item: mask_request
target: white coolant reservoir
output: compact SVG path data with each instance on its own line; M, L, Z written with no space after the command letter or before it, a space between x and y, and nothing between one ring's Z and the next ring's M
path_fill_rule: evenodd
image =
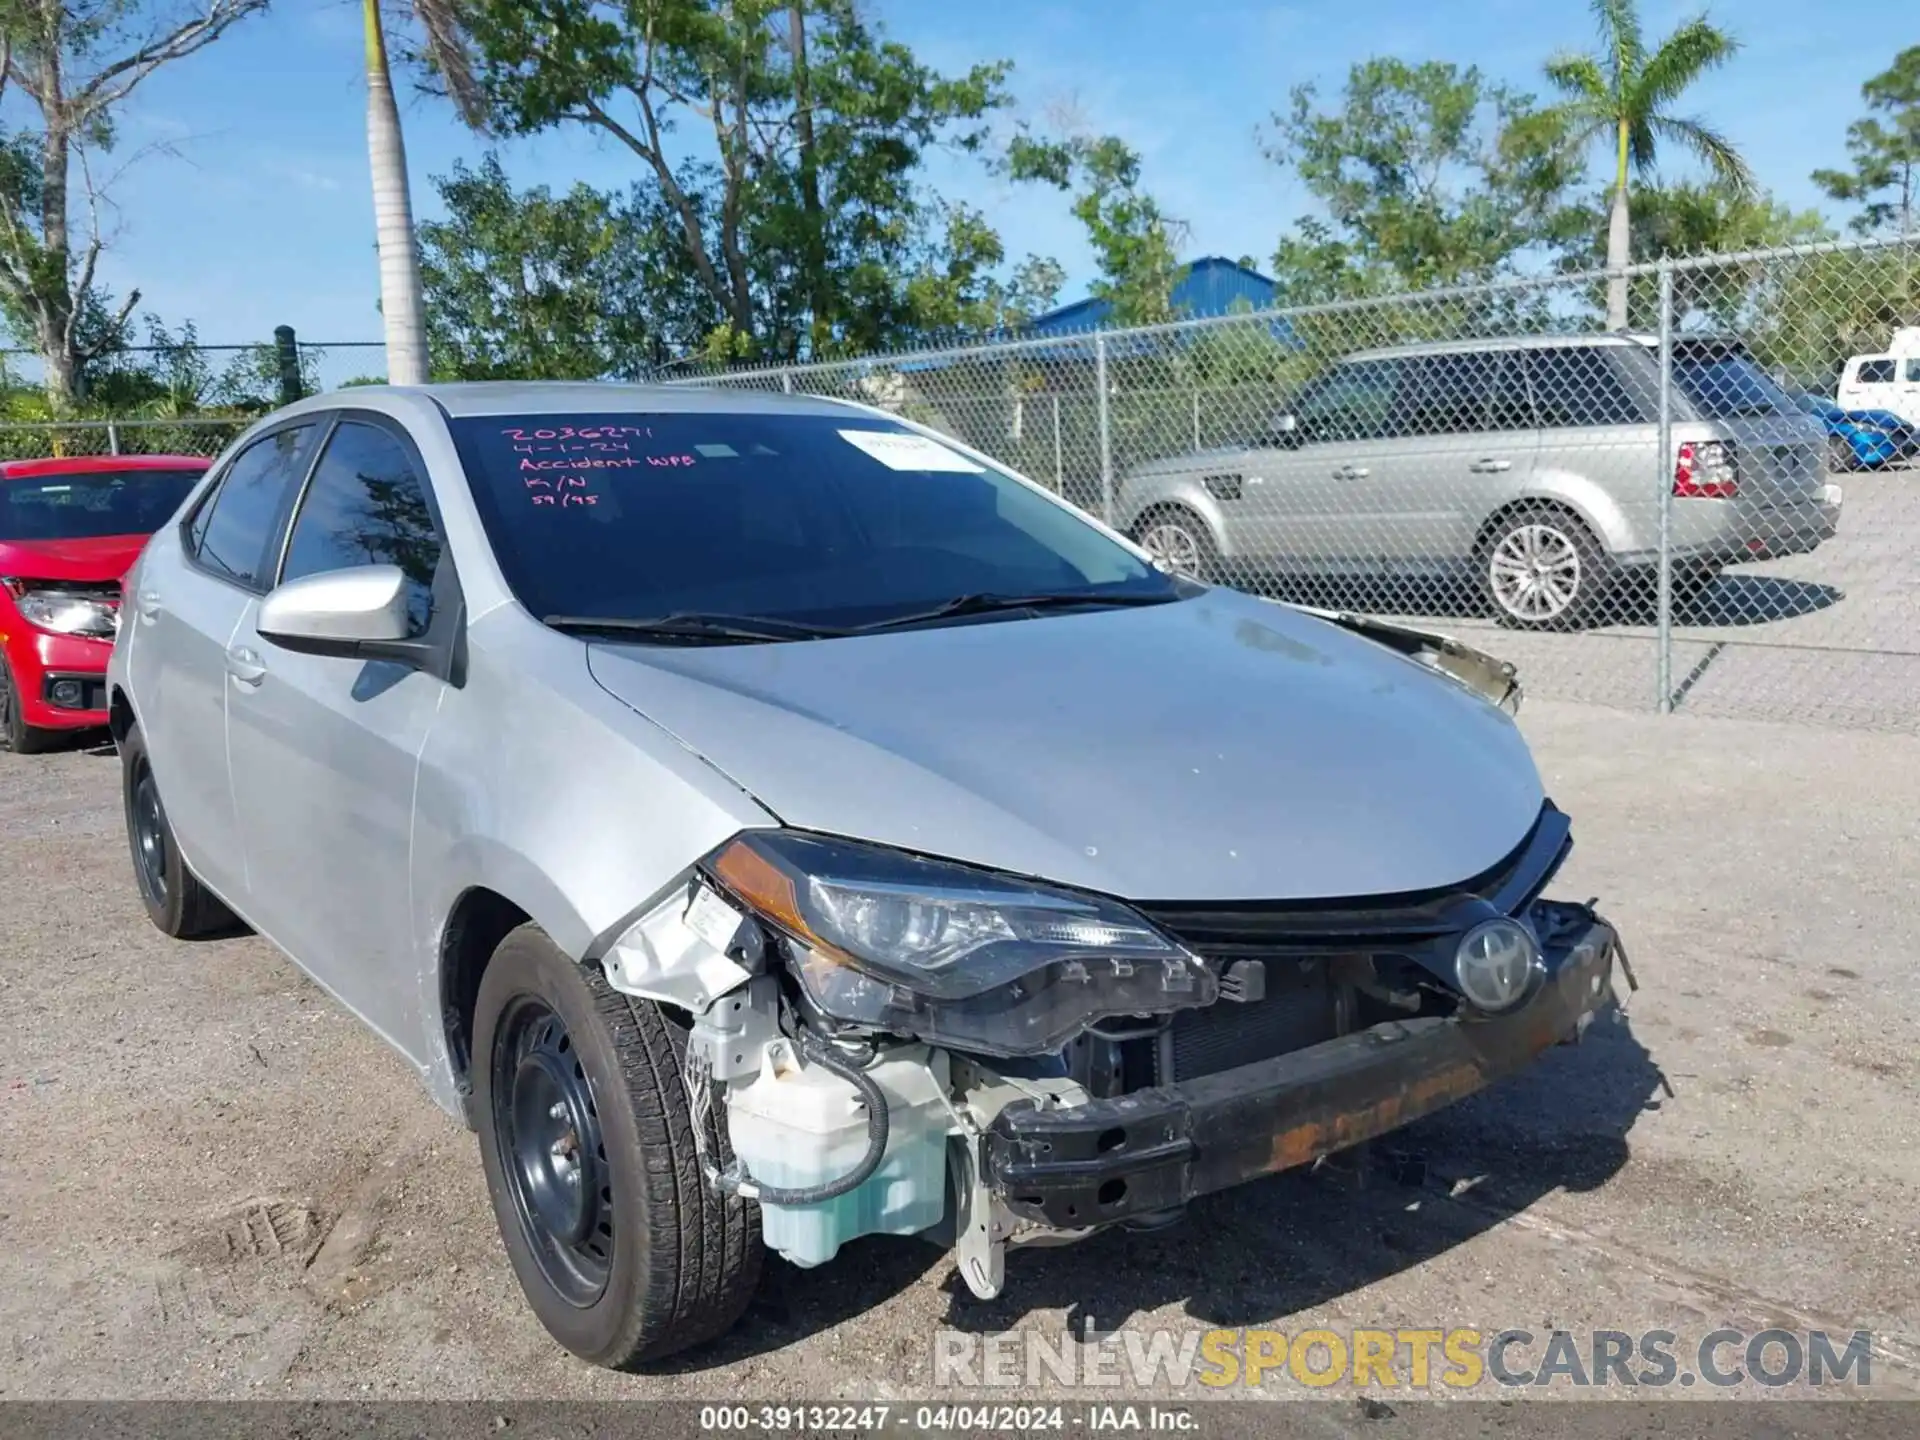
M767 1245L798 1266L814 1266L829 1260L847 1240L874 1233L911 1234L940 1223L946 1203L946 1140L952 1120L945 1104L949 1064L945 1052L915 1045L892 1049L866 1071L887 1097L890 1131L883 1163L864 1183L839 1198L805 1206L762 1205L762 1230ZM851 1083L817 1063L807 1064L785 1039L766 1045L761 1071L749 1083L728 1086L728 1129L733 1150L758 1185L792 1189L826 1184L851 1172L864 1156L868 1142L867 1105Z

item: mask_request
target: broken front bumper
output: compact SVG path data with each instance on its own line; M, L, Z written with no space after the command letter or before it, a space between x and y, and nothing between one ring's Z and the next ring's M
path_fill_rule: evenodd
M1194 1197L1307 1163L1393 1130L1523 1068L1548 1047L1578 1038L1594 1014L1610 1000L1618 938L1607 922L1593 917L1544 946L1547 973L1533 998L1510 1014L1391 1021L1275 1058L1166 1087L1043 1110L1023 1101L1000 1112L986 1136L988 1182L995 1196L1019 1219L1058 1229L1075 1229L1173 1210Z

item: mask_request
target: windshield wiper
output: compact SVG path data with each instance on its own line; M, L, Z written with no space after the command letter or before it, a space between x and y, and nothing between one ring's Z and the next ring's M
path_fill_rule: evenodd
M851 633L835 628L763 617L693 612L676 612L660 616L639 618L554 615L543 617L542 624L567 633L600 633L648 638L727 643L749 643L822 638Z
M980 592L961 595L926 609L889 617L853 627L847 633L872 633L955 617L1021 610L1041 610L1107 606L1139 606L1165 603L1180 597L1171 593L1137 594L1107 594L1083 592L1055 592L1019 595Z

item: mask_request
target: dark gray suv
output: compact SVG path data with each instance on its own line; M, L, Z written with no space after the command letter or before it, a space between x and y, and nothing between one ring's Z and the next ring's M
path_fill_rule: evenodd
M1559 628L1606 619L1606 601L1630 581L1652 582L1657 566L1662 489L1670 490L1675 592L1684 598L1711 585L1724 564L1809 551L1835 533L1841 496L1824 475L1824 434L1818 421L1800 412L1737 341L1696 337L1675 345L1671 454L1659 453L1657 343L1647 335L1609 334L1471 340L1373 350L1348 356L1302 388L1265 437L1253 446L1166 458L1132 470L1122 482L1117 522L1167 567L1236 583L1315 576L1385 579L1471 575L1502 622L1530 628Z

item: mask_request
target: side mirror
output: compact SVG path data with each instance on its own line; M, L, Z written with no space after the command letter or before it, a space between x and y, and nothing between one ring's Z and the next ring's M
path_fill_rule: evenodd
M256 626L262 637L291 651L354 658L390 658L395 646L406 643L410 628L405 575L397 565L375 565L315 574L280 585L262 601Z
M1273 444L1284 447L1294 447L1302 444L1302 438L1297 417L1291 413L1284 413L1275 417L1272 423L1270 433Z

